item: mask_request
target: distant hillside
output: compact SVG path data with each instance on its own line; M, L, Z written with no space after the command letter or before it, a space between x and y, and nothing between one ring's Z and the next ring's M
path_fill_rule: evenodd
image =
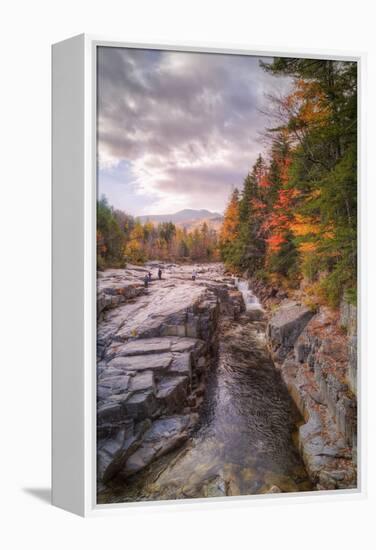
M154 214L149 215L139 216L139 220L143 223L149 221L154 223L171 222L178 226L183 227L187 229L191 229L200 225L206 221L208 225L214 229L218 229L222 223L223 217L220 213L214 212L204 209L199 210L191 209L185 209L171 214L152 215Z
M181 224L177 223L178 226L183 227L190 231L194 230L196 228L200 228L205 221L210 229L213 229L218 232L223 222L223 216L219 215L219 216L211 218L194 220L182 223Z

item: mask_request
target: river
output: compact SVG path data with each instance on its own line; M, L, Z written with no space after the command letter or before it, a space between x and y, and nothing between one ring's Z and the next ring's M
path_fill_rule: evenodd
M261 494L267 492L294 492L311 490L312 486L294 441L297 428L301 419L281 378L270 357L265 336L266 321L263 309L244 281L236 279L235 284L242 294L247 309L236 321L224 317L219 322L218 354L213 360L199 425L188 441L178 449L153 462L143 471L123 481L120 476L112 481L108 489L102 493L101 502L115 502Z

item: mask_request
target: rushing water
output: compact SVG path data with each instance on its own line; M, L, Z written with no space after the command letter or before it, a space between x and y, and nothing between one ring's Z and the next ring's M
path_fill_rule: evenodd
M243 295L247 311L238 322L223 320L220 328L219 349L217 364L211 374L207 389L206 404L199 427L187 443L177 450L152 463L145 471L127 480L115 480L110 489L110 502L259 494L271 491L293 492L312 489L307 474L293 440L300 417L270 357L265 340L265 322L262 318L262 307L243 281L237 281L236 285ZM106 494L101 498L106 502Z
M257 297L253 293L249 286L248 282L239 278L235 278L235 284L236 288L240 291L243 297L245 308L248 313L251 313L253 318L261 318L264 311Z

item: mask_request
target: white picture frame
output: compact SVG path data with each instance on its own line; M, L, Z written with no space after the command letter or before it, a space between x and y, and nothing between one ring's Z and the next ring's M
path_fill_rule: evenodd
M156 506L182 507L221 506L226 499L226 506L269 504L271 499L283 503L294 501L314 501L332 499L360 499L366 495L365 431L363 422L366 404L365 379L362 358L365 347L363 327L366 313L365 276L361 261L364 256L365 193L364 154L364 89L365 53L347 54L329 51L278 51L246 47L242 48L210 44L132 44L82 34L52 46L52 187L53 239L52 268L53 277L52 350L52 501L54 505L82 516L106 514L135 507ZM287 56L356 61L358 65L358 159L358 209L359 213L358 230L359 262L358 280L359 294L358 337L358 435L358 487L354 489L293 494L281 494L193 500L175 502L133 503L96 505L96 352L96 255L95 241L96 219L96 50L97 46L114 46L118 47L266 56Z

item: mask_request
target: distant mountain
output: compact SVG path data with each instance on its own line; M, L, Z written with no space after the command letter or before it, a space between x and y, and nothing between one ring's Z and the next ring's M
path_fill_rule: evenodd
M171 222L181 227L184 227L188 229L195 227L206 221L211 228L218 229L222 222L223 217L220 213L214 212L204 209L197 210L193 209L186 209L170 214L155 214L140 216L138 218L142 223L146 223L148 221L155 223Z

